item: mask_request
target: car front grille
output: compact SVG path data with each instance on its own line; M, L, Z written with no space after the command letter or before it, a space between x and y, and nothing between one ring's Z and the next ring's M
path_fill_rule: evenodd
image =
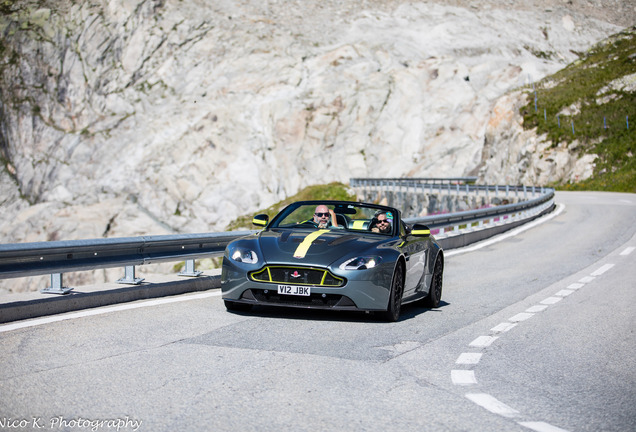
M305 285L331 287L339 287L345 285L345 280L334 275L326 269L322 269L306 267L280 266L267 266L262 269L249 274L250 277L253 281L278 284L284 284Z

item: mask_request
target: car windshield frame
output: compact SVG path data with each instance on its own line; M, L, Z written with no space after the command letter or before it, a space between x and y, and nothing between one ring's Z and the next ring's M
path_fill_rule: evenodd
M318 205L325 205L336 214L339 227L328 226L327 229L344 231L348 233L375 234L386 236L396 236L399 229L400 223L400 213L396 208L368 203L344 201L301 201L293 203L286 207L274 217L268 225L266 229L304 229L315 230L320 229L312 222L315 210ZM387 233L373 232L374 219L379 212L386 213L391 225L391 231Z

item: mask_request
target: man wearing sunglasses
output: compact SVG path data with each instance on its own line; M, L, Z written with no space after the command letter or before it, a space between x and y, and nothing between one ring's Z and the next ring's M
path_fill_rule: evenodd
M325 205L318 205L316 208L313 219L313 223L315 224L317 228L340 228L338 225L335 213L332 209L330 209Z
M382 212L375 215L371 230L373 232L386 234L391 232L392 229L391 222L388 218L386 212Z

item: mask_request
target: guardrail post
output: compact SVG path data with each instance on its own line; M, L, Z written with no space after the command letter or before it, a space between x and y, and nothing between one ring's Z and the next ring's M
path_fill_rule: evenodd
M204 272L200 271L196 271L195 268L195 261L194 259L190 259L185 261L186 264L185 271L179 272L178 274L179 276L196 277L197 277Z
M145 278L136 278L135 275L135 266L126 266L125 269L125 277L118 280L117 282L121 284L125 284L136 285L140 284L144 279Z
M41 290L41 293L50 294L60 294L64 295L70 293L74 288L64 287L62 282L63 278L62 273L56 273L51 275L51 286Z

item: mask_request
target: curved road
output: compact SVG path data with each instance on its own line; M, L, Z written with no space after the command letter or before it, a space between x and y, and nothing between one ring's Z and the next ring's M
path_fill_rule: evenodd
M232 430L355 431L636 431L636 249L636 194L562 193L557 194L558 210L538 221L461 251L448 251L442 307L435 310L407 306L399 323L378 322L371 315L262 309L244 315L225 312L218 290L110 307L0 326L0 430L228 431Z

